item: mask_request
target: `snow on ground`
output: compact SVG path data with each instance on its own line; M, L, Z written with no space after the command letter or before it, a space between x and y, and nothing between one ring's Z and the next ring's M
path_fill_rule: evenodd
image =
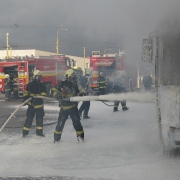
M130 110L123 112L119 106L119 111L113 114L113 107L106 105L99 101L92 101L89 113L90 119L83 119L81 120L85 133L85 143L77 143L75 131L69 118L66 123L60 143L53 143L53 132L56 124L44 127L45 138L36 137L34 127L27 138L22 138L22 132L10 134L1 133L0 140L0 150L1 156L0 173L0 177L24 177L49 177L65 177L62 179L71 179L73 180L80 179L133 180L167 180L171 179L176 180L180 180L180 175L179 168L180 162L179 158L169 158L163 155L158 136L158 130L155 117L155 104L142 102L126 102ZM45 109L54 110L54 114L50 116L50 120L56 120L58 115L59 109L56 102L55 106L46 104ZM106 104L113 104L111 101Z

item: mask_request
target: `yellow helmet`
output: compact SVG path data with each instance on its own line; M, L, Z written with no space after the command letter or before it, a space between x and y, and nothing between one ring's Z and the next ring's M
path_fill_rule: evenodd
M68 69L65 73L65 75L64 76L69 78L72 74L73 76L74 71L72 69Z
M66 79L67 80L73 82L77 81L77 76L75 72L73 71L75 70L69 69L65 72L65 75L64 75Z
M33 73L34 77L38 75L38 76L42 76L42 75L41 71L37 70L36 69Z
M9 74L5 74L5 78L9 78Z

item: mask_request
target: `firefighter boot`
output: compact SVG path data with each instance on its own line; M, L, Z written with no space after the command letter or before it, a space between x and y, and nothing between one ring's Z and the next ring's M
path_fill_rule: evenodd
M83 119L89 119L91 117L87 116L83 116Z
M119 111L117 107L114 107L114 112L115 112Z
M122 110L125 111L129 109L126 105L126 101L122 101L121 103L122 107Z
M38 136L45 137L45 135L43 133L43 129L36 129L36 135Z
M23 128L23 135L24 139L29 133L29 130L27 130Z
M80 134L77 134L77 138L78 142L84 142L84 132Z
M124 107L123 110L124 111L128 110L129 108L128 107Z
M54 143L60 141L61 137L61 133L63 132L59 132L55 130L54 135Z

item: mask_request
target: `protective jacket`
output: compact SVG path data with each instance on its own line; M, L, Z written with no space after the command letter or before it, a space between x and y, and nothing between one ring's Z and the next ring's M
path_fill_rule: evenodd
M80 95L81 91L79 89L77 84L73 84L72 82L65 80L59 83L52 89L53 93L53 96L57 98L60 102L60 105L63 110L67 110L72 108L78 105L78 103L76 102L65 101L62 99L67 98L68 98Z
M7 101L8 100L9 102L11 95L11 82L9 78L5 78L4 82L5 90L5 100Z
M107 85L107 81L106 81L105 77L101 76L97 79L99 80L97 81L99 89L106 89Z
M36 96L46 96L46 88L44 84L43 86L43 83L36 80L31 81L33 82L28 83L25 90L23 95L23 99L24 101L31 97ZM37 98L33 99L34 100L28 102L27 104L34 107L35 109L44 107L44 102L42 98Z
M7 78L5 78L4 83L5 87L5 91L9 91L11 88L11 81Z
M125 86L124 88L120 83L116 83L115 85L114 83L113 90L114 93L119 93L126 92Z

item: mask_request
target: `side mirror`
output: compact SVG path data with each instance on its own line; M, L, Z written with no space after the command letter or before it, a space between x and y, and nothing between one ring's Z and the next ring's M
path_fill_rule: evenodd
M151 39L143 39L142 46L142 61L152 63L153 59L153 40Z

